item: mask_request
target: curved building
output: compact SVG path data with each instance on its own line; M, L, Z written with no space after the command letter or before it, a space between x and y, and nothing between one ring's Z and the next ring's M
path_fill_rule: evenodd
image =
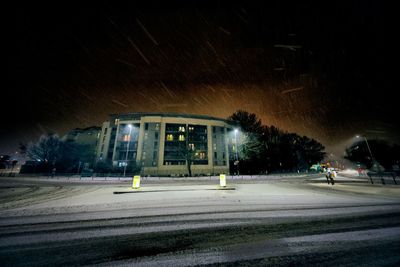
M223 119L208 116L167 113L129 113L127 114L114 114L110 116L110 120L103 123L96 154L97 162L108 162L116 168L128 168L127 172L138 171L143 175L166 176L176 176L189 175L189 171L193 175L207 175L223 173L229 173L229 158L230 152L235 150L234 139L231 122Z

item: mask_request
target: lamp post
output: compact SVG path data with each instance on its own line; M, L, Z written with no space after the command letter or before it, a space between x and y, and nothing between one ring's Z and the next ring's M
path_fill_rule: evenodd
M369 152L371 157L372 165L374 161L374 159L370 148L367 138L365 136L362 136L363 137L365 141ZM358 135L355 137L359 138L360 136Z
M127 165L128 165L128 156L129 148L131 137L132 125L130 124L128 125L129 131L129 135L128 139L127 148L125 160L124 171L123 176L125 177Z
M366 143L371 159L372 166L372 168L374 164L374 160L369 144L367 138L364 136L362 136L364 139ZM371 175L370 177L370 180L373 185L373 180ZM355 137L360 138L360 136L358 135ZM384 183L383 179L382 178L382 183Z
M237 170L237 175L239 175L239 168L238 153L237 138L237 134L238 130L236 129L234 130L235 138L235 149L236 159L236 163L235 161L237 168L236 166Z

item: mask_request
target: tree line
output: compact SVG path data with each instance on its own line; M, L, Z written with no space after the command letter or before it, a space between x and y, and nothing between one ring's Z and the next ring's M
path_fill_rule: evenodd
M306 136L300 136L295 133L291 133L281 130L274 126L262 125L261 120L254 114L242 110L238 110L227 119L237 122L241 130L238 145L239 163L236 168L234 164L230 164L235 172L237 168L241 174L254 174L284 171L303 171L308 170L312 164L321 162L324 158L326 153L324 151L325 147L317 141ZM233 163L235 158L230 158Z
M95 158L92 147L89 145L78 144L73 142L65 141L61 140L57 134L51 133L46 135L42 135L36 143L32 143L27 146L22 144L20 148L21 153L25 154L32 161L30 165L28 161L21 169L21 173L48 173L57 171L57 173L80 173L85 167L85 165L92 165Z

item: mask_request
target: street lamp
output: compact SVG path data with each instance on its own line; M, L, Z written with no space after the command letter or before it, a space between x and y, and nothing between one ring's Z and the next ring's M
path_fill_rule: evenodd
M237 168L237 175L239 175L239 168L238 163L239 165L238 156L238 150L237 141L237 137L238 129L236 129L234 130L235 138L235 145L236 163L235 161Z
M367 145L367 146L371 159L372 168L374 165L374 160L369 144L366 137L364 136L362 136L364 139ZM373 184L373 180L371 175L370 178L371 184ZM356 138L360 138L359 134L358 136L357 134ZM384 183L383 178L382 179L382 183Z
M127 165L128 165L128 158L129 146L131 138L132 125L130 123L128 126L129 130L129 134L128 139L127 148L125 162L124 167L124 171L123 176L125 177Z
M374 162L374 160L370 147L366 137L365 136L361 136L363 137L365 141L369 152L371 157L372 165ZM359 134L358 136L357 134L356 138L360 138Z

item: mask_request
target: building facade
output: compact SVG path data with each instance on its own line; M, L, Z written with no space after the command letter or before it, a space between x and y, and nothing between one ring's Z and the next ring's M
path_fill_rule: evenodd
M227 120L207 116L167 113L130 113L128 114L114 114L110 116L110 120L103 123L97 148L96 157L97 162L106 162L117 168L139 171L142 175L167 176L180 176L189 174L189 168L192 175L207 175L223 173L229 173L230 156L235 149L233 127Z

